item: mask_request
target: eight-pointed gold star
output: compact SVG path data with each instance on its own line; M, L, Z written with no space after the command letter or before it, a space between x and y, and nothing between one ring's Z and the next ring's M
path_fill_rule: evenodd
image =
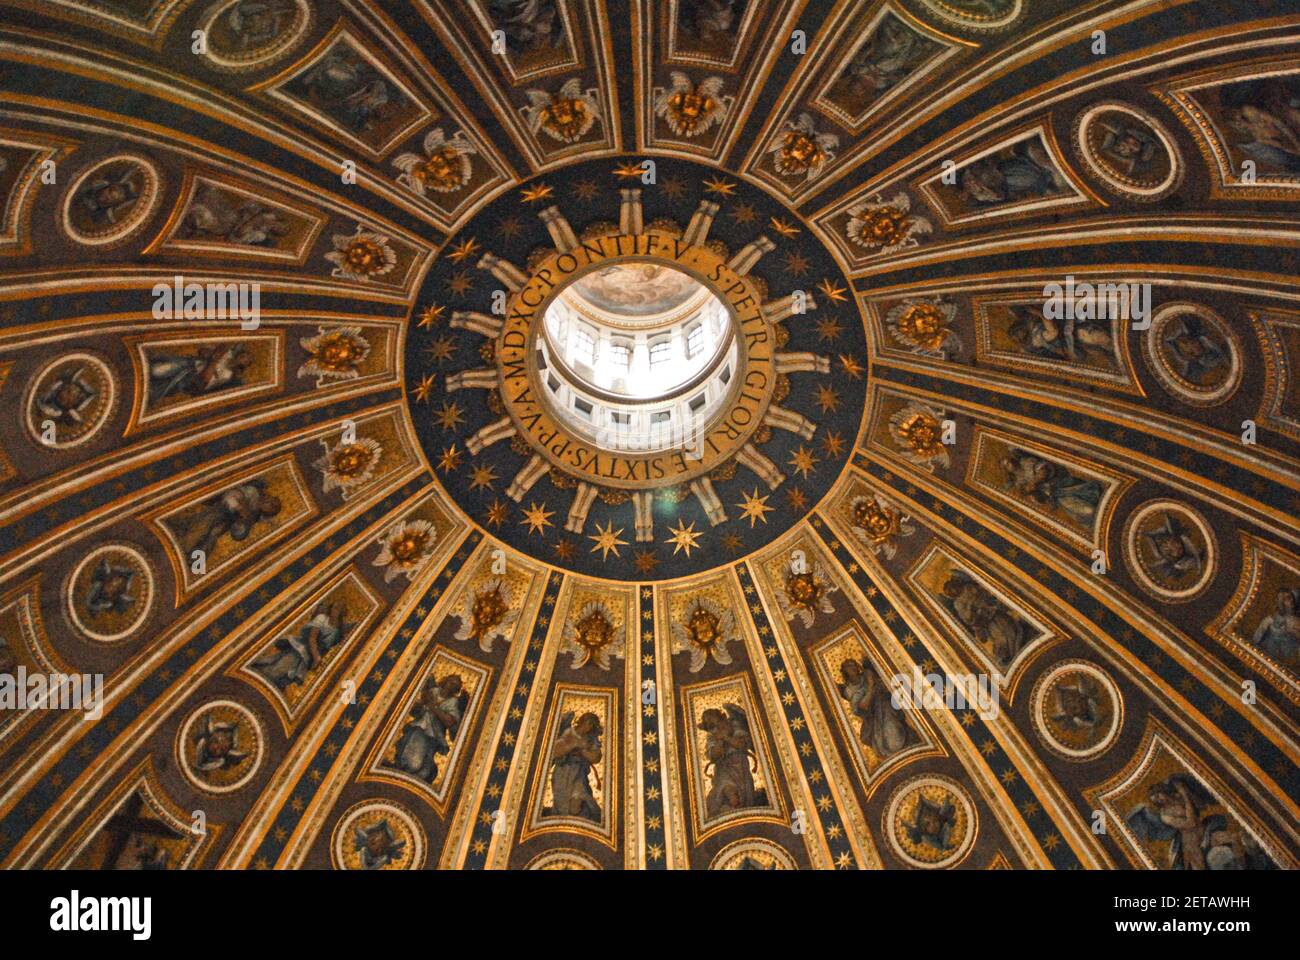
M626 545L627 541L619 539L624 528L620 528L615 532L612 527L612 521L609 521L603 530L598 523L596 526L597 536L588 535L588 539L594 540L595 544L591 550L592 554L600 550L602 560L607 559L609 553L613 552L616 557L620 556L618 547Z
M456 401L444 401L441 408L435 416L443 431L454 431L458 425L464 421L463 411Z
M524 512L524 518L520 523L529 526L529 534L536 533L544 533L545 527L552 525L549 518L555 513L545 509L545 504L539 504L534 501Z
M438 467L444 474L449 473L459 468L463 455L462 451L458 450L456 444L453 443L450 447L444 449L439 461Z
M433 388L435 384L435 376L432 374L425 374L418 382L415 386L414 393L415 397L418 402L428 402Z
M699 548L699 539L704 531L695 531L695 521L692 521L688 528L679 518L679 526L669 528L672 535L665 543L674 545L673 556L683 550L689 559L691 550Z
M540 183L524 188L521 192L521 197L522 201L531 204L549 198L553 193L553 188L547 184Z
M859 379L862 375L865 369L862 363L855 356L840 353L839 358L845 372L853 379Z
M784 237L788 238L792 238L800 232L799 228L782 218L771 217L770 222L771 228Z
M506 520L508 513L508 506L504 501L496 500L487 508L486 522L494 528L499 528L502 523Z
M807 448L801 445L799 449L793 453L787 463L806 480L815 470L815 465L818 461Z
M797 512L801 511L806 507L808 500L807 496L799 487L791 487L786 490L787 499L790 505L791 509Z
M492 489L492 485L495 480L499 479L493 470L491 466L477 466L473 471L471 478L470 485L471 490L483 488Z
M833 303L839 303L847 300L847 288L841 286L835 283L828 278L823 278L817 288Z
M431 304L422 311L418 323L418 327L425 329L429 329L440 320L445 310L444 306L436 304Z
M785 272L797 277L807 273L811 266L810 262L806 256L796 250L788 250L783 257L783 261Z
M714 177L704 182L704 188L706 192L713 193L724 197L733 195L737 184L722 177Z
M742 519L748 518L752 529L758 519L767 524L766 513L776 509L765 505L771 494L759 497L756 486L752 493L745 495L745 502L736 505L742 509Z
M818 320L816 325L819 341L836 340L840 335L843 328L837 319L833 317L823 317Z
M469 236L453 247L448 254L449 259L458 263L462 262L482 248L475 238Z
M434 340L425 350L431 359L441 364L450 359L456 353L456 342L449 337L442 336Z

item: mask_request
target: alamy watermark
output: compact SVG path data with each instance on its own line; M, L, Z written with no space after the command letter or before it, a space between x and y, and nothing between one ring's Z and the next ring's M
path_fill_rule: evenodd
M951 711L973 709L986 721L995 720L999 714L1001 674L973 674L923 673L919 667L914 666L911 674L895 674L891 679L891 703L894 708L933 711L943 709Z
M1134 330L1147 330L1151 321L1152 289L1149 283L1121 283L1077 281L1073 275L1068 275L1064 284L1050 282L1043 287L1043 317L1049 320L1117 320L1132 321Z
M634 451L680 449L687 459L699 460L705 456L705 438L704 423L700 418L692 416L687 422L669 421L638 428L630 424L615 422L588 430L597 446L607 450Z
M28 672L25 666L19 664L12 673L0 673L0 710L68 710L85 712L87 720L97 720L102 716L104 678L102 674L73 674Z
M128 897L84 896L74 888L67 897L56 897L50 901L50 930L57 932L129 932L134 940L148 940L151 936L152 897L132 896Z
M248 330L257 329L260 323L260 284L255 282L186 282L182 276L176 275L171 284L159 283L151 289L154 297L153 314L154 319L219 320L238 320L242 328Z

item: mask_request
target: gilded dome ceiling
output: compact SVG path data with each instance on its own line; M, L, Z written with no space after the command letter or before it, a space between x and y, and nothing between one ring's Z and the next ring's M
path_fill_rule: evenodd
M1300 384L1300 229L1300 7L1292 0L772 0L0 0L0 761L0 865L11 868L682 869L1294 868L1300 855Z

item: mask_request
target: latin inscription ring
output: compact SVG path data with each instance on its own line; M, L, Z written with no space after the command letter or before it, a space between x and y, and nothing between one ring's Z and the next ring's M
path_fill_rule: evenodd
M651 230L640 234L614 234L586 239L570 250L550 254L534 265L527 281L508 301L506 320L497 341L496 353L504 404L518 432L537 453L568 474L597 485L622 488L653 488L683 483L708 472L734 456L762 423L776 386L775 332L762 313L762 293L754 283L731 268L715 250L687 243L671 234ZM569 430L554 413L537 359L536 339L542 329L546 310L554 296L572 281L593 270L628 260L660 263L684 271L713 290L730 311L740 346L726 401L711 419L684 431L681 444L653 452L617 450L617 434L611 430L609 444L596 443Z

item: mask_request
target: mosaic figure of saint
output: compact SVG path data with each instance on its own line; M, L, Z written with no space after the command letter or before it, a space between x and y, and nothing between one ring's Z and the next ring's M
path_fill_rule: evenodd
M561 732L554 747L551 770L552 806L543 811L547 815L577 817L600 823L603 811L595 798L589 776L602 758L602 725L595 713L585 712L575 719L572 711L561 716L560 724Z

